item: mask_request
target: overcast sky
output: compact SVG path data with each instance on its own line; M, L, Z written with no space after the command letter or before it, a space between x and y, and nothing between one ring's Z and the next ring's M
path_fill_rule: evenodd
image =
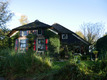
M12 29L16 27L20 26L20 24L19 20L21 15L25 15L27 16L29 21L32 22L36 20L37 19L41 21L42 22L52 25L54 23L58 23L62 25L75 32L76 31L80 30L80 28L81 24L90 22L94 23L98 22L102 22L105 26L106 30L105 30L107 33L107 0L10 0L9 9L15 14L9 24L8 24L10 29Z

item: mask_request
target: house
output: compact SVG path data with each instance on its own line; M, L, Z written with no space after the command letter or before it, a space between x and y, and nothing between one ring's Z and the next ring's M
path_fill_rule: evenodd
M61 44L62 46L64 45L68 45L73 47L69 49L71 50L75 53L81 53L83 54L88 53L88 49L90 44L86 41L73 32L61 25L57 23L53 24L54 25L49 25L44 23L37 20L33 22L19 27L13 29L8 35L10 38L14 36L18 33L19 33L19 35L15 40L15 50L18 51L22 51L22 52L27 50L29 49L29 45L33 44L32 45L31 47L30 45L30 49L32 47L34 51L38 52L37 53L41 52L45 53L43 52L48 51L50 50L51 54L53 51L54 53L58 53L61 51L59 51ZM29 35L32 40L30 43ZM31 36L32 35L34 36Z

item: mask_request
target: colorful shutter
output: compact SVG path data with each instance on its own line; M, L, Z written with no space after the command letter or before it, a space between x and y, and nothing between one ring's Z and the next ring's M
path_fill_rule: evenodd
M48 44L48 39L45 39L45 44Z
M34 45L33 50L36 51L36 40L34 40Z
M16 39L15 42L15 51L19 50L18 49L18 39Z
M47 52L48 49L48 39L45 39L45 48Z

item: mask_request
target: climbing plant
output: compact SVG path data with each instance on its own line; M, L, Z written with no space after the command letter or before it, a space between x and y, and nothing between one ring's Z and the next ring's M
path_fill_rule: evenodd
M54 33L55 32L53 32L49 30L45 30L44 33L45 38L48 38L49 42L48 47L48 51L51 53L49 54L59 53L60 45L59 35Z
M9 41L9 46L10 48L14 48L15 44L15 41L18 37L19 39L19 31L17 34L11 37L10 36L8 43Z
M32 49L34 45L34 41L37 37L38 36L34 34L30 34L27 36L28 42L28 48L31 49Z

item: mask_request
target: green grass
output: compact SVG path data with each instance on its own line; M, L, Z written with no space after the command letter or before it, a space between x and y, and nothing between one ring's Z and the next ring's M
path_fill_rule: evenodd
M44 56L38 56L33 53L34 52L21 53L17 53L13 50L7 50L3 51L0 51L0 56L4 56L5 58L0 59L0 75L2 74L3 76L9 78L7 79L12 79L23 77L29 77L34 78L38 80L72 80L70 79L75 80L105 80L107 73L107 61L103 60L105 61L97 60L99 61L82 60L79 59L79 63L77 59L77 62L72 58L67 61L50 61L50 57Z
M86 60L80 62L81 65L85 65L85 66L89 67L95 63L96 62L87 60L85 61Z
M52 69L57 70L63 67L69 63L69 61L58 62L54 61L53 60Z

